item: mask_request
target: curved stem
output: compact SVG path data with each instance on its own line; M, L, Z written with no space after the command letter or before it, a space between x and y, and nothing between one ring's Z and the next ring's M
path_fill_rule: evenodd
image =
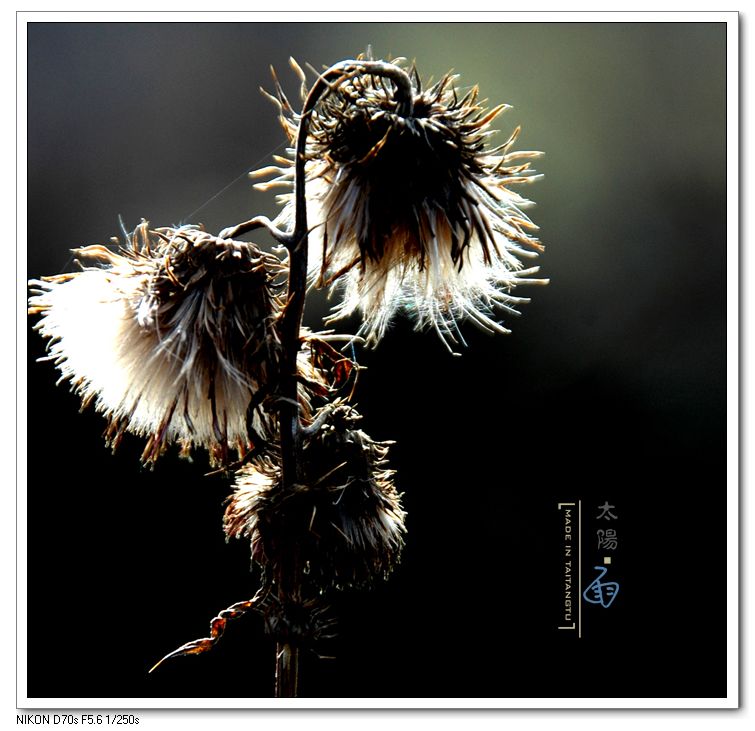
M389 78L396 86L397 113L409 117L413 112L413 89L409 75L397 66L384 62L348 60L338 63L326 70L314 83L307 97L300 117L295 150L295 176L294 180L295 222L293 232L276 238L287 246L289 253L288 299L281 317L279 331L282 348L282 357L279 393L279 416L282 480L283 490L289 490L302 480L301 442L303 434L298 405L297 358L300 346L300 334L307 288L308 232L306 194L306 145L312 111L323 96L337 89L339 84L352 76L365 73ZM298 647L280 643L277 648L275 696L296 695L298 684ZM297 591L301 576L285 576L285 584L278 587L281 599ZM246 223L269 227L260 218Z
M297 406L297 374L296 361L299 348L299 336L305 302L308 253L308 230L306 196L306 146L311 113L321 98L337 88L339 83L356 74L370 74L388 78L396 85L397 114L410 117L414 110L413 89L410 77L404 70L392 64L381 61L346 60L332 66L320 75L311 88L304 104L298 127L295 151L295 224L285 243L289 250L288 300L282 317L280 330L284 356L280 395L280 419L283 485L291 488L301 476L298 455L301 426Z
M340 82L355 75L366 74L388 78L395 84L397 105L396 113L404 117L412 116L414 109L414 92L410 77L404 70L393 64L382 61L344 60L330 67L319 76L309 93L302 112L302 116L310 112L326 89L330 91L336 89Z
M265 228L278 243L287 246L291 243L291 234L279 230L274 225L266 216L257 216L249 220L241 223L235 226L224 229L219 233L218 238L223 239L233 239L250 231L260 228Z

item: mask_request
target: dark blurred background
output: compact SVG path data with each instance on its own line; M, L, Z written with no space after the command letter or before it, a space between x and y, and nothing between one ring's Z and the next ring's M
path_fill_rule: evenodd
M351 593L335 600L340 636L320 651L337 659L303 658L301 693L326 697L719 697L725 695L725 202L725 26L721 24L415 24L33 23L28 26L28 276L73 270L69 248L104 241L146 218L157 226L201 221L212 233L256 214L275 215L274 196L253 191L244 171L267 164L285 141L273 107L257 90L270 87L271 63L294 98L298 87L287 57L319 67L357 54L371 44L376 57L413 57L425 79L455 69L461 86L479 84L483 97L515 107L497 120L501 142L518 123L524 127L517 148L545 150L537 166L546 178L526 190L539 204L531 212L547 248L540 262L551 286L526 290L533 298L506 338L463 328L470 347L453 359L436 337L398 321L377 350L357 354L366 367L356 397L368 433L397 441L391 456L409 515L405 558L390 580L370 593ZM150 676L146 671L162 654L205 634L213 614L257 591L246 544L224 542L221 521L228 480L202 477L208 466L167 457L152 472L139 468L136 439L112 456L102 443L103 420L91 411L83 412L49 363L37 363L45 344L29 331L29 395L28 692L31 697L262 697L272 695L273 648L255 615L234 622L212 654L175 660ZM616 528L619 541L607 577L621 584L611 607L584 606L581 638L561 629L561 518L556 503L579 500L583 505L584 587L595 575L598 527ZM308 324L318 327L323 303L317 299L307 311ZM595 519L607 500L618 520L605 525Z

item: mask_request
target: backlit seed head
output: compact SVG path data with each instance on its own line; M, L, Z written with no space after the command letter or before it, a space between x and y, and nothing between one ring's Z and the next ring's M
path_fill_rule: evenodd
M545 283L528 277L538 271L524 266L521 260L535 257L543 247L532 232L537 228L521 210L531 203L510 188L535 180L529 161L541 153L512 150L519 128L502 145L489 149L490 124L508 105L501 104L488 111L478 99L477 87L460 97L449 74L424 91L417 70L412 67L413 112L403 117L395 86L390 81L367 73L345 75L311 112L307 149L307 204L313 280L322 287L331 284L341 292L331 320L360 311L364 322L360 333L373 343L381 338L394 315L401 310L413 316L418 328L434 327L448 345L461 340L456 323L467 316L485 329L506 332L494 316L499 308L514 313L516 305L528 300L512 295L513 288L522 283ZM278 99L282 124L293 142L300 119L278 86ZM291 183L293 161L278 158L277 178L261 187ZM292 226L295 207L290 195L280 197L287 203L278 220L281 225Z
M227 464L231 449L243 456L253 445L256 431L268 432L269 422L260 407L248 413L253 400L276 371L280 347L273 323L281 307L274 282L284 270L280 260L250 244L216 238L196 227L151 229L144 221L118 252L103 246L91 246L75 251L83 260L97 264L77 272L30 282L35 291L29 302L31 314L42 314L36 328L49 340L49 356L86 406L91 402L108 420L107 438L114 448L127 431L147 439L143 460L151 463L172 443L178 443L185 454L197 446L207 449L214 464Z
M262 566L268 579L283 587L293 576L316 590L369 584L375 577L386 576L398 560L403 543L405 515L393 483L393 472L385 468L388 443L376 442L355 426L359 416L354 409L336 401L315 413L313 432L307 432L302 452L302 481L289 489L283 487L279 462L273 458L260 459L243 467L237 475L236 486L225 513L225 529L228 537L243 537L250 540L253 559Z

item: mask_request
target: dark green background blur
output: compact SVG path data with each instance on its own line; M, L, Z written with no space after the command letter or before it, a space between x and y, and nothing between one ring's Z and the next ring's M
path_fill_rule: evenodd
M367 367L355 398L373 437L397 440L392 459L409 514L406 557L394 576L374 592L339 598L340 636L322 651L336 660L304 659L302 695L375 697L722 696L725 692L725 329L726 77L724 24L297 24L33 24L28 25L28 264L30 278L72 269L71 247L106 241L145 218L157 225L203 222L212 233L256 214L277 211L273 195L254 192L245 176L213 198L245 170L266 165L284 141L274 108L257 90L270 87L271 63L294 99L298 87L287 57L319 67L357 54L371 44L376 57L405 56L415 60L424 78L455 69L461 87L478 83L483 97L515 107L497 120L501 141L520 123L523 128L517 148L545 150L536 166L546 177L525 191L538 203L530 212L547 247L540 264L551 285L526 291L533 299L503 338L464 328L470 346L461 358L451 358L432 333L418 334L399 321L376 350L358 354ZM256 616L237 621L211 655L177 660L149 677L145 671L163 654L205 633L213 613L257 590L244 544L224 544L220 521L228 482L201 476L207 465L169 458L150 473L139 468L135 440L113 457L102 445L100 416L77 413L77 399L58 387L38 336L30 334L29 387L28 690L35 697L266 696L271 694L273 651ZM619 542L611 569L622 590L611 608L585 607L582 640L557 629L560 617L560 527L556 503L581 498L587 516L606 500L617 507ZM325 309L316 297L306 313L312 327Z

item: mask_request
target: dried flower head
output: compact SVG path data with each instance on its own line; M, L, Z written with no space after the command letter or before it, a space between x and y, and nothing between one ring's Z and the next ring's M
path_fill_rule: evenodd
M480 103L476 86L460 99L453 84L457 77L448 75L424 91L415 67L411 69L412 100L403 99L398 85L371 73L346 73L311 112L307 145L307 208L313 271L318 286L336 285L343 294L330 319L340 318L360 310L364 321L360 332L372 344L380 338L397 310L404 310L416 318L417 328L434 327L447 344L461 339L455 322L466 316L490 331L507 332L493 317L497 307L515 313L514 306L527 300L510 294L517 284L545 282L528 278L538 267L524 268L520 259L534 257L543 247L530 232L537 228L521 210L531 203L509 188L535 180L528 161L541 153L511 150L520 128L501 146L486 150L490 123L508 107L502 104L488 111ZM282 125L293 142L300 118L277 85ZM277 157L280 166L267 168L259 173L278 172L278 178L260 187L291 183L293 161ZM281 225L291 226L295 211L290 195L280 197L288 202L279 218Z
M30 312L43 315L36 327L49 341L50 356L85 406L91 402L109 420L106 436L115 449L125 431L148 439L142 459L152 463L170 442L180 444L185 454L193 447L206 447L214 464L227 464L231 448L243 455L253 446L255 430L266 430L264 413L251 402L260 400L260 388L276 371L278 340L272 323L280 308L274 281L284 268L278 259L250 244L216 238L195 227L150 229L144 221L128 239L128 246L116 252L99 245L75 250L81 258L99 264L78 272L31 281L37 292L30 299Z
M242 467L237 476L236 487L225 513L225 529L228 537L244 537L250 540L253 559L263 567L269 580L283 586L294 576L300 576L318 590L367 584L377 576L385 576L397 561L403 544L404 516L399 497L392 483L392 472L384 467L389 443L376 442L354 425L360 417L354 409L340 402L320 408L305 434L302 452L301 479L289 490L283 488L279 463L270 457Z

